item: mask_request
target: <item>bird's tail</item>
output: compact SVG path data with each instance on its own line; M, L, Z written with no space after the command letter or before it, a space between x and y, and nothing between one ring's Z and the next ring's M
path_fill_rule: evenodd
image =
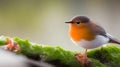
M110 39L109 42L109 43L113 43L120 44L120 40L119 40L116 38L107 33L108 34L106 34L109 39Z

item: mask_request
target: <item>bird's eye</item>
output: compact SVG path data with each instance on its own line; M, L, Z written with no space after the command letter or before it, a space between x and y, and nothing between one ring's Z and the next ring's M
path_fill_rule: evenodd
M76 22L76 24L80 24L80 22Z

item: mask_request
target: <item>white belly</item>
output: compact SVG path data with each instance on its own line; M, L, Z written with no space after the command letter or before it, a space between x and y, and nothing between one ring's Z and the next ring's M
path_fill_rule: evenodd
M108 43L109 40L110 39L101 35L97 35L95 39L95 40L90 41L82 40L78 41L80 42L76 42L76 43L84 48L89 49L95 48L107 43Z

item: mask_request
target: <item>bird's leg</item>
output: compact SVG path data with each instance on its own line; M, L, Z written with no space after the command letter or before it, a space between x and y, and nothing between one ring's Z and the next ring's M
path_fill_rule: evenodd
M85 58L86 60L87 58L87 49L85 49L85 54L84 52Z
M86 48L85 53L81 54L76 54L75 56L78 61L82 64L82 67L89 67L90 62L91 62L89 58L87 56L87 50Z

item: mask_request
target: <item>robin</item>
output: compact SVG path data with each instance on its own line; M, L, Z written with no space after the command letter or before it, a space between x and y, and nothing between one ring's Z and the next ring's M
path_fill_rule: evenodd
M120 41L115 38L109 34L107 33L106 32L101 26L97 25L95 21L89 19L88 17L84 16L78 16L74 18L70 21L69 22L65 22L65 23L69 23L69 33L70 37L75 44L76 42L76 44L81 46L86 49L85 52L86 53L81 54L77 54L76 57L78 61L80 61L83 66L84 67L84 65L90 62L90 60L87 56L87 49L91 49L96 48L104 44L109 43L115 43L120 44Z

